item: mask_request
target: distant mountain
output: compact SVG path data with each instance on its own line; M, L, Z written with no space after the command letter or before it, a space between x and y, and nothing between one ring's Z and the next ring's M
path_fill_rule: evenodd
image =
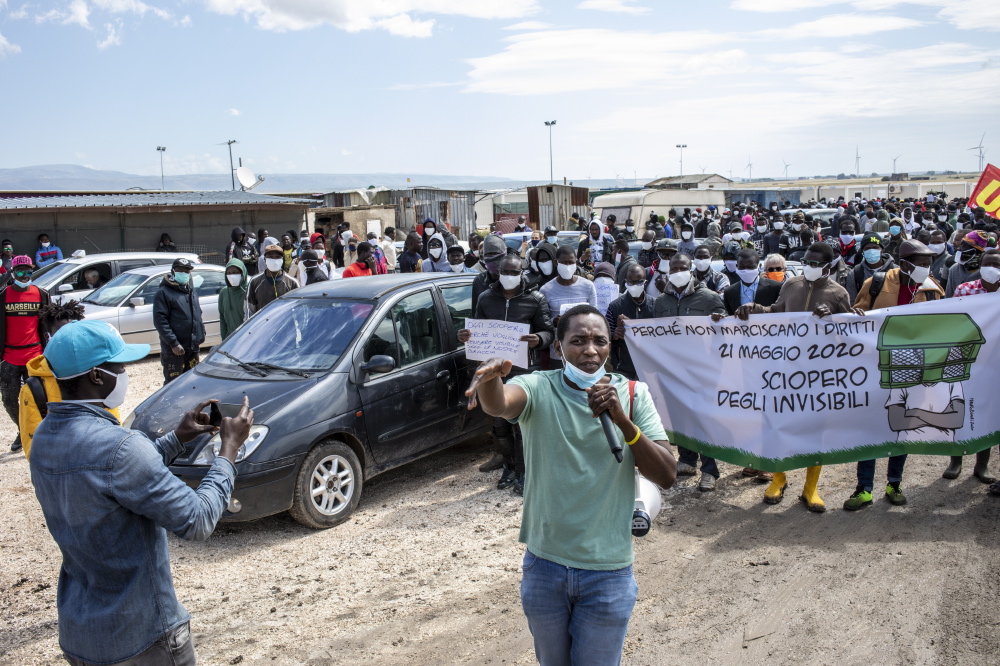
M114 171L97 170L77 165L41 165L37 166L0 169L0 191L31 191L44 190L67 191L122 191L130 189L160 190L160 176L143 176ZM365 188L371 185L395 188L465 184L478 188L489 182L494 187L513 187L514 181L499 177L451 176L447 175L374 173L368 174L264 174L265 181L253 190L260 193L301 192L319 193L345 189ZM163 183L167 190L217 191L231 189L233 183L227 174L196 174L174 175L167 174Z

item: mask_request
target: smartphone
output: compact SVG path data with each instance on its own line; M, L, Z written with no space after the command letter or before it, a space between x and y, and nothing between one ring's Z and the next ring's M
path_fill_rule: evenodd
M209 423L216 428L220 428L223 417L236 417L242 409L242 405L225 404L214 402L210 404Z

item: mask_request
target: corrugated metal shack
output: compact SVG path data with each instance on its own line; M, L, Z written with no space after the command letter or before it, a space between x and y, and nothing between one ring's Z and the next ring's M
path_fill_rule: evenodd
M411 189L382 191L374 196L372 203L392 205L396 207L396 227L404 231L413 230L427 218L432 218L439 224L446 223L454 233L464 240L476 231L476 217L475 212L476 190L449 190L434 188L415 187Z
M568 221L572 213L577 212L583 220L589 219L589 189L584 187L575 187L571 185L552 184L527 188L529 218L534 229L543 229L547 226L551 225L561 230L569 229Z
M298 231L307 225L308 201L237 191L210 192L66 194L45 192L0 192L0 238L12 239L17 253L35 254L37 234L46 233L66 256L80 248L90 253L129 250L153 250L158 245L161 233L168 233L181 251L197 252L207 261L220 262L234 227L242 227L249 233L263 227L277 235L288 230Z

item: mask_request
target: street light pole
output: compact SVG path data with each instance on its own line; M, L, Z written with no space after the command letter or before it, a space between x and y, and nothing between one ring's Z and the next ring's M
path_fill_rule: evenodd
M231 169L231 176L232 188L235 192L235 170L233 166L233 161L232 150L231 146L238 142L235 140L229 140L225 142L229 149L229 154Z
M676 147L680 149L680 173L679 175L683 176L683 149L687 147L687 144L677 144Z
M163 157L164 151L165 153L166 147L164 146L157 146L156 150L159 152L161 165L161 191L165 190L164 185Z
M553 157L552 142L552 127L556 124L556 120L551 121L544 121L544 124L549 128L550 132L550 183L554 183Z

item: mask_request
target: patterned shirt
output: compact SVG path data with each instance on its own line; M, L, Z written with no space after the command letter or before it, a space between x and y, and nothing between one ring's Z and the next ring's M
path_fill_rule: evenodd
M967 282L960 285L954 290L954 297L961 297L988 293L986 289L982 286L982 280L974 280L976 281Z

